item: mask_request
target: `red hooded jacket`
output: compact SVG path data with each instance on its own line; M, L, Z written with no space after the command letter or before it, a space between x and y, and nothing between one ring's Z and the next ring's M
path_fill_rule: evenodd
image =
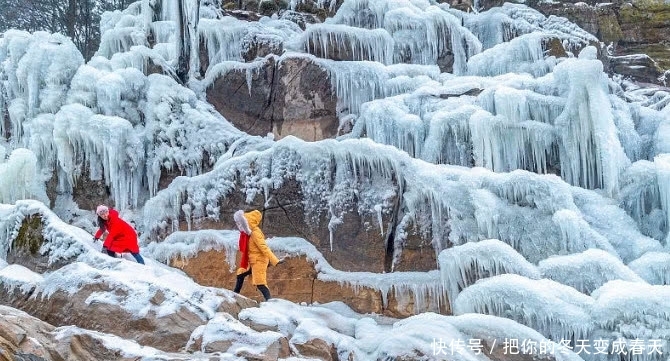
M115 209L110 209L108 219L106 222L106 228L108 234L102 246L112 251L118 253L128 252L135 253L139 253L139 248L136 233L132 226L120 218L118 213ZM95 238L100 238L104 232L104 229L100 229L95 233Z

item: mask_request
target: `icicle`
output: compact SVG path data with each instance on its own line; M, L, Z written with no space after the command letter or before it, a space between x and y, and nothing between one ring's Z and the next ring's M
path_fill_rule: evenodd
M510 246L498 240L492 239L478 242L471 242L442 251L439 255L438 262L441 278L447 297L452 309L459 292L480 279L507 273L513 273L534 279L540 279L540 273L537 268L526 260Z
M135 148L139 147L140 142L132 126L127 121L120 118L93 115L89 109L77 104L63 107L61 111L56 114L54 125L54 141L58 156L58 162L63 171L67 176L68 188L74 187L78 176L76 159L87 159L93 175L96 171L96 164L101 164L104 171L105 182L109 185L117 207L123 209L129 205L134 206L138 205L143 175L142 169L143 153L120 153L118 149Z
M502 43L494 47L474 56L468 60L467 67L467 74L483 76L494 76L512 72L520 73L525 72L537 77L545 75L552 70L555 64L555 60L549 59L545 60L542 44L543 39L549 35L542 33L533 33L518 37L506 43Z
M364 134L369 138L379 143L392 145L399 149L407 151L412 157L417 156L422 153L422 149L425 137L425 126L422 120L417 116L409 113L407 108L399 98L392 97L363 104L361 111L351 135L360 136Z
M37 167L37 158L34 153L27 149L19 148L12 151L8 159L0 164L0 203L13 203L20 199L26 199L31 198L36 199L42 202L48 202L44 180Z
M666 229L669 230L665 238L664 243L667 247L670 243L670 154L663 154L655 157L654 159L654 163L656 167L657 182L662 208L665 213L665 219Z
M465 166L470 166L472 163L471 152L472 144L469 124L469 120L473 113L477 111L477 107L467 105L454 110L441 110L431 115L429 128L421 156L421 158L429 162L439 164L451 164Z
M485 167L496 172L504 172L516 169L524 169L539 173L547 173L548 158L552 151L552 147L555 141L553 126L535 122L514 122L502 117L494 117L487 113L481 111L474 114L470 120L470 129L472 136L473 152L476 165Z
M571 184L591 189L602 187L607 194L614 195L619 191L619 171L630 163L620 144L617 134L617 130L613 122L612 108L608 95L606 78L601 61L592 59L595 48L588 47L580 53L580 60L566 60L555 67L554 76L561 90L568 97L565 109L556 121L557 132L560 136L560 156L562 177Z
M514 274L504 274L482 280L472 285L461 292L456 300L453 311L456 316L467 313L480 313L509 318L536 330L548 338L555 340L587 339L594 327L592 318L589 313L595 301L590 297L580 293L573 288L550 280L533 280Z
M314 24L309 26L303 34L302 39L302 46L305 51L322 58L327 58L332 53L337 54L341 57L345 54L349 55L352 59L335 59L338 60L366 60L380 62L388 65L392 63L393 59L394 40L387 31L380 29L369 30L346 26L347 25L323 24Z

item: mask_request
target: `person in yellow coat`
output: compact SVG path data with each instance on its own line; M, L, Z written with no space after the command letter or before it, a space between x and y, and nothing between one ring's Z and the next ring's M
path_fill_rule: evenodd
M242 260L237 272L237 280L234 292L239 293L242 287L245 277L252 275L252 282L264 296L265 300L269 300L271 297L267 284L266 276L268 264L276 265L281 262L266 244L265 236L259 227L262 219L262 214L258 209L245 213L239 209L234 215L234 219L238 228L241 232L240 243L240 250L242 253ZM248 242L246 239L245 235L248 235Z

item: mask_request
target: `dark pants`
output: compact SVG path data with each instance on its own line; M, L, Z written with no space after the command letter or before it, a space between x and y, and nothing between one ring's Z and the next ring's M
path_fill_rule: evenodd
M135 258L137 262L141 264L145 264L143 259L142 256L138 253L132 253L131 251L131 255ZM105 249L106 253L110 256L112 257L116 257L116 253L108 249Z
M244 279L248 276L252 274L252 272L251 267L249 270L241 274L237 275L236 284L234 290L235 293L239 293L243 285ZM261 292L266 301L270 299L271 299L270 291L269 290L266 285L257 285L257 289Z

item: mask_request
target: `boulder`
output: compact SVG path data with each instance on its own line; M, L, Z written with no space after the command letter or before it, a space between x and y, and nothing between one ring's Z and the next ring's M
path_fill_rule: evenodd
M329 361L336 361L340 360L338 355L338 351L335 345L327 341L318 338L314 338L302 343L292 343L301 356L306 357L315 358L320 360Z
M609 56L609 68L612 73L620 74L634 81L646 83L658 83L660 78L663 74L663 72L655 61L645 54L633 54L635 55L617 56Z
M186 349L190 352L195 352L199 351L207 353L226 352L243 358L247 360L266 361L289 357L290 353L288 339L280 333L272 331L256 331L243 324L228 314L222 313L216 315L209 323L197 329L194 333Z
M58 361L62 360L77 361L100 360L117 360L121 361L136 359L122 357L119 351L110 348L89 333L84 330L75 334L60 337L58 330L53 326L14 308L4 306L0 306L0 360Z
M329 73L308 57L286 57L281 60L268 55L257 69L251 71L251 88L247 84L247 70L242 68L231 70L213 81L212 85L206 91L207 99L215 108L238 128L252 135L265 135L272 132L277 139L289 135L293 135L305 140L313 141L336 136L339 123L336 110L336 97L331 86ZM260 54L269 50L260 49Z

